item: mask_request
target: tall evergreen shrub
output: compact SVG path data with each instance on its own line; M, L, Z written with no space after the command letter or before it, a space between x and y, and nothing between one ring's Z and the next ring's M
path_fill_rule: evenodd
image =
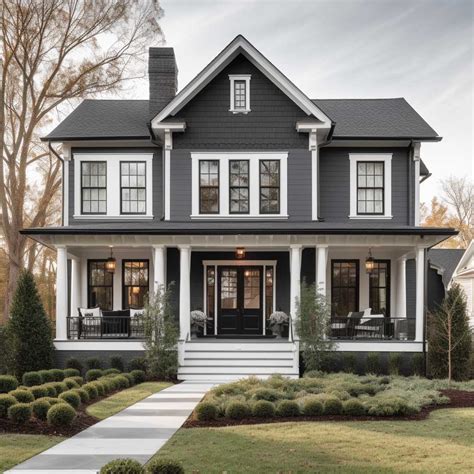
M43 307L32 273L24 270L20 275L10 310L9 331L12 337L13 371L20 378L25 372L51 368L53 356L52 327Z

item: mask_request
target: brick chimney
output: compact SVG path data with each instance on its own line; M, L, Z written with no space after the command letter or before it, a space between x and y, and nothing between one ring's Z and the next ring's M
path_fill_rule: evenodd
M159 112L175 97L177 90L177 79L178 71L173 48L167 47L150 47L149 50L149 111L152 118Z

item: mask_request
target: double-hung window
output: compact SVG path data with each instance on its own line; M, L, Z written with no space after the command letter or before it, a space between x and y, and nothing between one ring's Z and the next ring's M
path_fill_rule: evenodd
M251 75L244 74L242 75L229 75L230 85L230 107L229 111L235 114L241 113L246 114L250 111L250 83Z
M331 311L334 316L346 317L350 312L359 311L359 260L331 260Z
M199 160L199 206L201 214L219 214L219 160Z
M121 195L121 214L146 214L146 162L127 162L123 161L120 163Z
M280 211L280 160L260 160L260 213L265 214L278 214Z
M83 161L81 164L81 214L107 214L107 162L94 161L96 162Z
M113 273L108 272L106 268L106 260L100 259L102 260L88 260L88 307L100 307L101 310L113 310Z
M229 213L234 214L249 214L249 160L229 160L229 176L230 178L229 183L230 205Z
M149 291L149 260L123 260L122 291L124 309L140 309L144 307L146 298Z

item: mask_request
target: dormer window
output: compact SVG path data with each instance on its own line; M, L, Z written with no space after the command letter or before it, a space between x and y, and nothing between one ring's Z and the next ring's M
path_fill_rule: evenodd
M250 112L250 83L251 75L229 75L230 85L230 112L235 113L246 113Z

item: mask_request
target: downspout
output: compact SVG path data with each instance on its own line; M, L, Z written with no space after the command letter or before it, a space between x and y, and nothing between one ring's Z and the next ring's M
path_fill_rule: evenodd
M150 140L153 144L162 148L162 210L160 218L161 222L165 220L165 184L166 186L165 179L165 170L164 149L163 144L157 140L156 136L151 126L150 121L147 125L150 133Z
M51 152L60 160L62 168L62 207L61 222L61 226L64 226L64 216L65 212L64 205L65 200L64 197L64 185L66 177L65 178L64 167L64 160L56 151L52 146L50 141L48 141L48 147Z

